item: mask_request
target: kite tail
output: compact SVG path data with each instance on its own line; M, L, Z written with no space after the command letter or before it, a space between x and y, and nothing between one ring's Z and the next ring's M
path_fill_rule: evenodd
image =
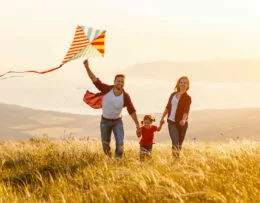
M1 79L5 76L9 77L7 76L10 74L18 74L29 73L44 74L54 71L62 67L62 65L59 66L51 69L50 69L43 71L28 70L26 71L9 71L5 73L0 75L0 79ZM8 76L11 77L16 77L14 76Z

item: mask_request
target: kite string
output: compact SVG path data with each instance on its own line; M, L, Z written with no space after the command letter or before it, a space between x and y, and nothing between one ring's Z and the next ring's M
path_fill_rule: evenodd
M61 68L62 66L61 64L60 66L46 70L42 71L31 70L23 71L9 71L5 73L0 75L0 79L2 80L13 77L17 77L14 75L24 75L26 73L44 74L54 71ZM22 76L17 76L20 77Z

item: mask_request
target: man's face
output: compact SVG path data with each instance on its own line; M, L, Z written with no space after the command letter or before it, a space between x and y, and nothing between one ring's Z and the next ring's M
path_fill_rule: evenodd
M124 77L117 77L115 81L114 82L115 88L118 90L122 90L124 87Z

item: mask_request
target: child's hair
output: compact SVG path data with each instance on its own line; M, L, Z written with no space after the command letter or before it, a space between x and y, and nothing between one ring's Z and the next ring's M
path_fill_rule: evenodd
M146 114L145 116L144 114L143 120L141 122L142 126L144 121L144 120L148 119L149 120L152 122L155 122L155 118L151 115L150 114Z

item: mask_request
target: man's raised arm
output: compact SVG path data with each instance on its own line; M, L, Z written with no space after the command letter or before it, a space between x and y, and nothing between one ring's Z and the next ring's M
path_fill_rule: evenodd
M97 80L97 78L91 70L88 63L88 60L86 60L83 62L89 77L92 81L94 84Z

